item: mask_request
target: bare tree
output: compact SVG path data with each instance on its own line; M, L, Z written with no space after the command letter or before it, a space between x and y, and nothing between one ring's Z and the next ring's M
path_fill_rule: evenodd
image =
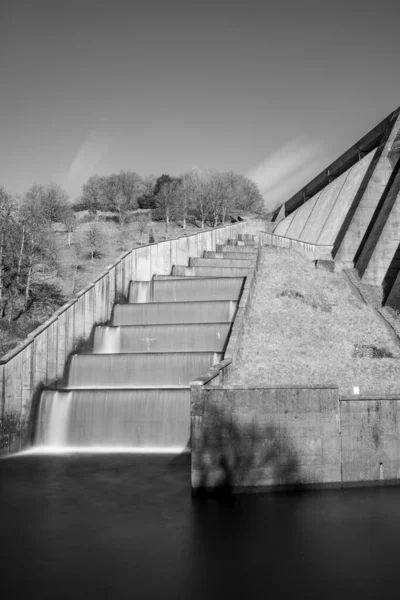
M103 197L102 196L102 180L100 176L96 175L90 177L87 182L83 186L82 195L80 199L79 204L93 214L94 213L102 208Z
M137 228L140 234L140 245L142 245L143 241L143 235L147 232L149 224L149 219L147 215L142 214L138 216L137 223Z
M121 171L118 176L119 182L119 190L125 200L126 210L134 210L138 208L138 199L146 190L146 186L142 178L135 171Z
M68 235L68 245L71 246L71 237L77 226L77 219L75 214L71 208L72 207L68 207L68 208L63 214L61 220L67 231Z
M177 193L179 186L179 180L170 178L169 179L165 179L159 187L157 194L155 197L155 205L156 207L153 212L155 217L163 220L165 224L165 237L167 237L170 223L173 218L175 217L177 208Z
M0 187L0 317L4 316L6 302L5 293L6 288L5 271L8 265L9 261L7 258L10 239L9 239L12 222L13 204L13 200L10 194L7 193L4 187Z
M99 225L99 221L94 221L90 223L86 231L84 237L84 246L88 251L89 256L92 262L94 262L94 257L101 255L101 250L104 244L104 236Z
M200 221L201 228L205 228L205 222L207 218L209 210L206 195L206 184L207 182L205 174L197 167L193 167L187 175L187 187L189 207L189 211L196 221Z
M65 211L66 213L70 208L69 198L67 194L60 186L52 182L45 186L38 186L41 188L40 199L42 213L45 219L51 222L62 222Z

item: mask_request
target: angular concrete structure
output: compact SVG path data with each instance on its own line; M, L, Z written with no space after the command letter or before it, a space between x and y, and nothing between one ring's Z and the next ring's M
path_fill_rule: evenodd
M400 306L400 302L394 298L400 286L396 283L400 269L400 108L391 114L295 195L274 211L272 220L276 223L270 240L279 235L281 240L276 239L276 245L283 245L282 237L296 242L318 246L332 246L331 256L343 267L355 267L362 282L377 286L384 286L384 300L394 307Z

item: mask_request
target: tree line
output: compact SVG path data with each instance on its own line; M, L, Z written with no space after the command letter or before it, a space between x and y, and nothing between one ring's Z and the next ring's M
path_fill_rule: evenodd
M208 226L215 227L235 218L241 211L249 211L259 214L263 213L263 199L257 186L252 180L231 171L221 173L213 170L201 170L195 167L185 174L175 177L164 174L157 178L153 176L143 178L133 171L103 177L96 175L92 177L84 184L81 198L74 206L76 210L87 210L93 213L97 211L110 211L118 214L118 219L122 226L128 218L130 212L139 209L151 209L151 215L154 220L164 221L166 233L171 222L176 221L184 228L190 223L201 228Z
M30 307L35 297L34 289L35 285L34 275L38 270L55 268L57 260L57 251L51 226L52 222L63 222L70 235L76 225L76 216L71 207L67 194L57 185L52 183L46 186L34 184L23 196L14 197L6 191L4 187L0 187L0 318L15 320Z
M124 226L128 221L135 221L142 242L150 220L164 221L166 237L172 221L184 229L189 224L196 227L215 226L241 218L239 213L246 211L259 214L263 213L263 200L255 183L243 176L230 172L220 173L216 171L193 168L189 172L177 177L167 175L142 177L133 171L125 171L107 176L94 175L84 184L80 198L72 204L65 190L55 183L44 185L35 184L24 194L14 197L0 186L0 319L16 320L27 311L38 296L48 273L57 268L58 252L54 234L53 223L62 223L68 234L68 243L71 247L71 236L77 226L77 211L87 210L89 222L81 249L75 243L71 250L76 257L73 278L77 279L78 253L93 261L98 254L104 241L98 222L97 213L107 211L115 213L120 226ZM150 230L149 242L155 241ZM148 209L142 212L137 209Z

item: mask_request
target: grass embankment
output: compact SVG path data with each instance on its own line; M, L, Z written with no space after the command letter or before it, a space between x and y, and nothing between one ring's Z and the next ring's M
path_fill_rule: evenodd
M245 325L241 357L227 384L262 385L298 385L329 384L338 385L342 394L353 394L353 386L359 386L361 394L378 393L400 393L400 345L376 315L375 311L356 297L342 273L332 273L315 268L314 263L293 251L266 246L262 251L257 281ZM359 355L365 353L363 346L374 346L394 358L373 358Z
M141 235L137 221L133 220L122 227L109 217L116 219L112 213L99 213L98 222L100 247L96 251L96 257L92 262L86 239L87 231L93 221L88 220L87 211L77 213L78 225L72 236L69 245L68 234L61 224L53 224L53 234L57 252L56 267L49 271L35 272L34 276L35 286L35 299L30 308L15 321L0 319L0 357L10 351L34 329L51 317L55 310L70 300L99 276L125 251L149 242L149 231L153 232L155 242L165 239L165 226L163 222L149 220L145 234ZM190 224L184 229L175 223L170 223L167 238L199 232L203 230Z

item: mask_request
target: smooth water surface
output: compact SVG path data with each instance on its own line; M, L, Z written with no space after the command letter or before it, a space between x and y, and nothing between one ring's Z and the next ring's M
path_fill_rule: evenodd
M400 488L340 490L194 499L190 495L189 456L98 455L33 456L29 455L0 460L1 588L5 597L52 599L139 599L290 598L340 599L398 598L400 591Z

